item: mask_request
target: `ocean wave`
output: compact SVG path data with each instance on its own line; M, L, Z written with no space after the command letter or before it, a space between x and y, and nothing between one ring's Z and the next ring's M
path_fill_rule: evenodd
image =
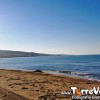
M78 72L76 72L67 70L65 71L59 71L59 73L62 73L67 75L76 76L83 78L95 80L93 79L100 79L100 74L90 73Z

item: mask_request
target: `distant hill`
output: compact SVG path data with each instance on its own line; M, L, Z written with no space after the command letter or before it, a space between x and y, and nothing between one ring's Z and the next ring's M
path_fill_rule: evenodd
M48 54L44 54L32 52L28 52L18 51L4 50L0 50L0 58L4 58L17 57L28 57L41 56L51 56Z

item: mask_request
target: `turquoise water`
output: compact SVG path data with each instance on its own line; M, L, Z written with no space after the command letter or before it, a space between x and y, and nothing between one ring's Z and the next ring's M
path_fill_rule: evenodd
M63 74L68 75L79 76L83 78L95 79L100 80L100 55L86 55L82 56L49 56L33 57L25 57L9 58L0 58L0 68L13 69L30 70L35 70L40 69L46 71L50 71L56 73L54 72L61 73L65 73Z

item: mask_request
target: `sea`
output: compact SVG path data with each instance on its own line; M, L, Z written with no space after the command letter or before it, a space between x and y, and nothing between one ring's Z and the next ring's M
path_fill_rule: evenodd
M42 71L54 74L59 74L67 76L72 76L76 77L83 78L91 80L96 80L100 81L100 55L70 55L64 56L66 55L62 55L60 56L46 56L30 57L23 57L7 58L0 58L0 69L5 69L22 70L28 70L26 71L32 70L30 71L38 70L42 70Z

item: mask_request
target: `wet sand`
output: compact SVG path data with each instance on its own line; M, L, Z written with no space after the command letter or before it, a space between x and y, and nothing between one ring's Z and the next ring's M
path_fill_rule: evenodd
M72 90L69 88L72 87L76 87L84 89L90 89L94 87L100 87L100 82L87 80L85 79L81 79L67 76L59 75L49 74L47 73L27 71L11 70L0 69L0 100L71 100L71 96L69 95L65 95L60 93L67 90L68 91Z

